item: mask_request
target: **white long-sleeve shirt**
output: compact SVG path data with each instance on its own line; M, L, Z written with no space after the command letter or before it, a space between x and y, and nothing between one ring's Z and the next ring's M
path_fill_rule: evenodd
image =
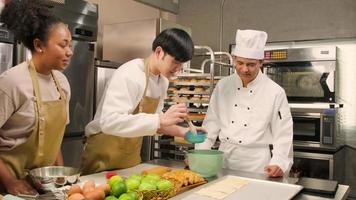
M273 146L273 156L269 162L270 165L277 165L285 172L290 169L293 162L293 148L292 144L293 136L293 124L290 110L284 90L260 71L258 76L244 88L241 79L237 74L233 74L219 81L212 95L206 117L203 124L208 133L208 138L204 143L196 145L196 148L201 149L211 148L218 136L222 144L220 150L232 149L232 145L237 148L242 147L268 147L271 143ZM240 155L248 157L250 155ZM229 151L224 154L228 155Z
M143 96L146 83L146 79L144 71L144 64L143 59L134 59L124 64L116 70L106 87L97 109L94 119L85 127L86 137L101 132L108 134L125 137L134 137L157 134L156 133L159 127L159 115L162 111L163 107L163 101L166 96L169 82L168 79L163 76L150 74L146 96L157 98L161 98L155 114L150 114L144 113L132 114Z

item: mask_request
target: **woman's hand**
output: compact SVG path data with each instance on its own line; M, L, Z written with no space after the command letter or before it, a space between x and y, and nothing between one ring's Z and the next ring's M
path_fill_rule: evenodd
M3 185L5 186L8 193L15 195L22 194L33 195L37 194L37 191L34 189L24 180L12 179L14 180L9 181Z

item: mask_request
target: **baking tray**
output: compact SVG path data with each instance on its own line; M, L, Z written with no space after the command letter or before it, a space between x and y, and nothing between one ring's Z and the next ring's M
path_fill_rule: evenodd
M227 200L286 200L291 199L295 196L301 191L303 187L299 185L288 184L286 183L281 183L270 181L254 179L235 176L225 176L215 181L211 182L200 188L216 183L225 179L229 177L237 177L243 180L249 181L248 183L235 192L232 193L224 199ZM198 187L195 191L183 198L178 196L172 199L193 200L216 200L210 197L200 195L196 193L199 189Z

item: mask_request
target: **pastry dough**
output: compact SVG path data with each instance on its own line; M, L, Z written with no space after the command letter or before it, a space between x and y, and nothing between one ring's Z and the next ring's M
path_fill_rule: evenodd
M210 197L216 199L223 199L227 197L229 195L237 191L241 188L249 183L249 181L235 176L230 176L216 183L202 189L196 192L198 195Z
M168 172L162 175L162 178L168 179L172 179L176 180L179 184L178 185L179 188L186 186L192 185L198 183L206 181L198 174L189 170L181 169L173 171L169 172Z

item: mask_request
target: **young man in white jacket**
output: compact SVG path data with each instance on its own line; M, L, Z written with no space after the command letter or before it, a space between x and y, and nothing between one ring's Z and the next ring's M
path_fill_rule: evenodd
M82 161L82 173L87 174L107 170L127 168L138 164L142 161L140 156L142 141L142 136L151 136L158 133L183 137L189 129L175 125L187 118L187 109L185 104L179 104L172 106L164 113L162 112L163 106L163 101L166 96L169 83L168 79L182 69L182 63L188 61L192 58L194 47L192 40L186 32L180 29L173 28L165 30L158 35L153 42L151 55L145 59L134 59L124 64L116 70L106 88L93 121L86 126L86 133L87 139Z
M280 177L289 172L293 162L293 124L291 115L285 92L282 88L261 72L264 56L264 49L267 39L267 33L262 31L248 30L237 30L236 39L236 46L233 52L236 73L222 79L217 85L211 97L207 115L202 125L206 130L208 134L207 140L203 143L195 145L197 149L202 149L211 148L218 137L221 143L219 149L225 152L224 161L225 167L236 170L249 171L261 173L266 173L271 177ZM270 145L274 146L271 152Z

